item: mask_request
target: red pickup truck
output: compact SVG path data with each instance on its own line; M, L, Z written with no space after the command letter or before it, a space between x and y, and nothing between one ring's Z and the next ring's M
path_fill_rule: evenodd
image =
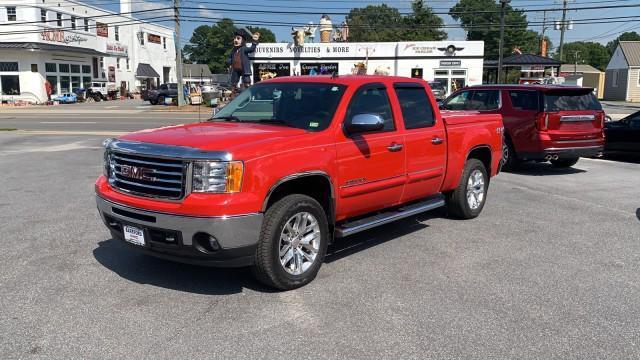
M427 83L421 80L397 77L343 76L337 77L288 77L261 82L244 91L207 122L141 131L105 141L104 173L95 184L99 213L114 238L148 254L176 261L213 266L251 266L258 280L280 289L293 289L312 281L322 264L328 244L334 240L403 218L446 205L451 215L466 219L477 217L485 204L490 177L500 172L502 149L503 127L500 115L485 115L474 113L441 114Z

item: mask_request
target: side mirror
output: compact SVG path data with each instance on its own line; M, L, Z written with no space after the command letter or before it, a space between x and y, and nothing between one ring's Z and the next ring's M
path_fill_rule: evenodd
M373 114L359 114L354 116L348 124L346 124L346 131L350 134L369 132L378 131L384 129L384 121L379 115Z

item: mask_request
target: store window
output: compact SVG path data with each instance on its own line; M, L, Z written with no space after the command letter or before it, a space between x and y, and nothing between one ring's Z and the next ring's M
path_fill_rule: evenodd
M51 84L51 87L52 95L57 94L58 94L58 77L56 76L46 76L46 80Z
M0 73L0 90L2 95L20 95L20 90L19 75L6 75Z
M70 85L70 78L67 76L61 76L60 79L60 85L61 83L60 89L61 93L71 92Z
M59 72L64 73L68 73L70 72L70 68L69 64L59 64Z
M436 69L434 72L434 81L439 82L444 85L448 95L466 86L467 69L450 70L446 69Z
M0 62L0 72L17 72L18 70L18 62Z
M70 64L71 72L74 73L80 73L80 65L76 64L72 64L71 66Z
M92 59L93 69L93 74L92 74L94 78L97 78L98 76L98 59L97 57L93 57Z
M90 74L91 72L91 66L89 65L82 65L82 73L85 74Z
M84 22L84 30L85 32L89 32L89 19L86 19L85 17Z
M87 89L91 87L92 78L90 77L83 77L82 80L82 87L85 89Z
M15 6L13 7L7 7L7 20L10 21L16 21L17 19L16 7Z
M119 70L121 67L120 62L121 64L121 60L120 58L116 58L116 68Z
M130 59L128 58L126 58L126 70L129 71L130 69Z
M40 12L40 18L42 23L46 23L47 21L47 11L43 9L41 9Z
M144 32L139 32L138 35L139 40L140 44L140 45L144 45L145 43L145 34Z
M99 62L101 63L99 64L101 69L104 69L104 57L100 57Z
M119 26L115 26L114 29L114 33L115 41L119 41L120 40L119 31Z
M72 30L76 30L76 17L73 17L72 15L71 20L71 28Z
M38 64L31 64L31 72L37 73L38 71Z
M166 37L163 37L163 49L165 49L166 51L167 47L167 43L166 39L167 41Z
M45 71L50 73L54 73L57 72L57 67L55 63L45 63Z
M62 27L63 25L62 18L62 14L60 13L56 13L56 23L58 27Z
M72 76L71 79L71 90L72 92L76 89L80 87L80 79L82 79L78 76Z

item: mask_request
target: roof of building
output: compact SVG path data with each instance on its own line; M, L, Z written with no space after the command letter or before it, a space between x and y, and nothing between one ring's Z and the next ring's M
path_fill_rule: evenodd
M513 55L504 59L502 64L509 65L535 65L558 66L562 64L561 61L546 57L544 57L532 54L516 54L518 55Z
M580 73L601 73L603 72L598 69L597 69L590 65L586 64L578 64L577 66L574 64L563 64L562 66L561 64L560 72L564 72L571 73L575 72Z
M619 45L626 59L629 66L640 66L640 41L619 41Z
M207 64L183 64L183 74L182 74L184 78L195 78L204 77L209 78L212 74Z
M51 44L30 42L22 42L18 43L14 42L0 42L0 48L5 49L21 49L40 50L57 51L74 52L93 55L104 56L108 56L108 54L100 52L96 50L88 48L69 46Z
M160 78L160 76L151 65L144 63L139 63L136 72L136 77L145 78Z

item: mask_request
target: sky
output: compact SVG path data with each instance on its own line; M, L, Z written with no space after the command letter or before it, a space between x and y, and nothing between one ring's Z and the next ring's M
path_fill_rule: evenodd
M313 1L303 0L218 0L203 0L197 1L181 0L181 6L194 9L184 11L182 15L204 17L208 19L181 21L182 42L189 41L193 29L201 25L210 25L220 18L225 17L270 28L276 35L278 42L291 40L291 24L305 24L311 22L318 23L323 12L346 13L353 7L364 7L368 5L379 5L383 3L397 8L402 12L410 12L410 0L367 1L363 0L342 1L338 0ZM634 8L581 10L567 12L567 19L606 19L600 24L576 24L573 29L566 32L565 36L566 42L579 41L593 41L605 44L627 30L640 32L640 7ZM527 9L544 9L561 7L561 0L512 0L511 5L516 8ZM640 0L604 0L600 1L588 0L569 0L569 7L591 7L624 4L640 4ZM134 11L138 10L169 7L173 5L173 1L128 0L132 5ZM552 21L561 19L561 12L546 13L549 24L546 33L556 47L559 43L560 31L553 29ZM446 13L458 0L427 0L426 3L438 13ZM526 14L528 20L535 23L530 28L540 32L542 27L543 12L531 12ZM87 2L119 13L118 1L100 0L89 0ZM464 40L465 32L458 28L448 28L447 30L449 40ZM308 12L313 14L259 14L247 12L247 10ZM330 15L334 24L339 24L345 19L343 14ZM452 18L445 14L440 14L445 24L457 24ZM158 16L158 12L134 14L135 17ZM617 17L630 16L637 15L636 19L613 19ZM261 22L276 22L281 24L271 26L259 24ZM173 21L168 21L161 24L173 27ZM236 11L224 11L220 9L232 9ZM172 15L172 10L167 11ZM316 36L317 42L320 36Z

